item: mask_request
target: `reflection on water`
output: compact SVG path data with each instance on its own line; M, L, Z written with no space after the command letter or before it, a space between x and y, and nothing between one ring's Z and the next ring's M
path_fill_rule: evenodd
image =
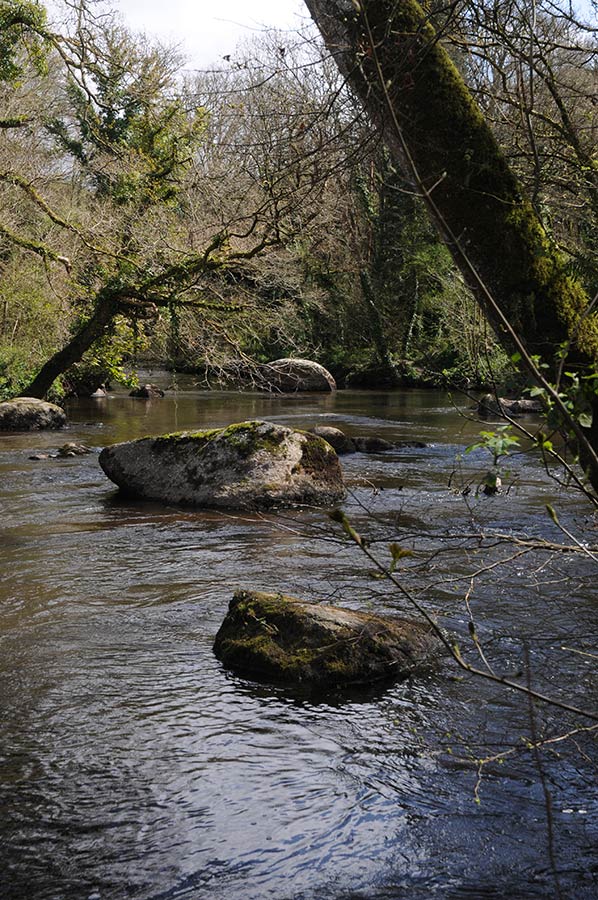
M529 734L529 711L522 700L483 685L457 681L451 668L384 690L321 698L254 683L225 672L211 653L211 643L235 587L258 587L388 611L402 606L386 586L370 577L361 558L333 536L325 516L308 510L258 516L184 510L121 500L98 467L96 455L34 463L27 456L73 439L96 447L145 434L222 425L259 416L303 427L326 421L352 433L431 442L426 449L344 458L352 520L380 546L397 537L423 551L432 547L431 533L478 525L543 533L548 526L538 511L547 500L561 503L564 516L574 517L572 505L527 457L513 460L514 492L491 502L447 488L452 468L484 466L474 453L459 465L454 458L479 430L438 392L342 392L335 396L281 397L191 390L151 403L120 396L71 404L69 432L0 436L1 571L0 666L1 738L0 896L9 900L159 898L262 900L537 897L555 896L547 848L546 808L537 769L527 753L488 766L475 804L476 770L462 758L493 755ZM481 633L505 668L520 664L522 640L529 640L533 675L541 689L562 685L581 703L597 702L591 657L563 652L562 646L586 647L596 631L595 599L580 561L541 559L531 579L516 559L482 577L473 599ZM544 760L554 801L556 855L564 897L596 897L596 799L590 779L592 747L580 737L580 751L565 744ZM453 581L479 567L475 541L444 550L413 582L449 628L466 631L462 583ZM564 725L537 712L539 728L553 735Z

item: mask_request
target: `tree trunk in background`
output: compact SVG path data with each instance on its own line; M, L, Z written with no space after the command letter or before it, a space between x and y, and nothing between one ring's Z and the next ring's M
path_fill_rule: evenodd
M391 357L375 295L370 274L367 270L363 269L359 272L363 298L369 325L370 335L375 352L378 365L383 372L386 380L390 385L397 385L399 380L398 375Z
M598 325L595 313L587 314L589 300L582 286L568 275L564 263L520 187L492 133L463 80L441 44L422 7L414 0L305 0L308 7L338 65L383 136L391 152L415 188L420 191L461 272L508 351L516 350L504 317L531 355L537 355L555 372L556 353L566 344L569 348L566 366L587 373L594 371L598 354ZM594 448L598 447L598 402L594 402L594 424L587 433ZM594 487L598 489L598 471L590 473Z

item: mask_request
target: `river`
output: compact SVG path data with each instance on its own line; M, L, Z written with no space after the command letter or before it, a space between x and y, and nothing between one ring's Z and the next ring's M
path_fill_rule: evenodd
M261 516L181 509L122 499L97 465L97 450L110 443L146 435L262 418L300 427L331 423L355 435L376 434L394 441L426 441L427 447L341 458L350 494L344 509L384 560L390 540L415 551L398 574L475 662L482 664L467 634L470 611L486 656L496 670L588 709L598 708L596 564L584 553L525 553L493 532L571 543L544 512L546 502L556 507L561 522L579 538L597 543L597 525L583 501L548 478L536 457L525 452L508 459L504 493L488 498L476 490L486 466L484 450L463 454L480 429L463 403L437 391L356 392L289 396L203 391L185 381L161 400L148 402L117 393L103 400L78 400L68 403L70 426L64 433L0 434L0 767L0 896L5 900L393 900L567 897L582 900L598 897L598 814L595 733L580 732L567 741L555 740L573 728L591 724L484 681L461 676L448 660L433 671L399 685L318 697L263 684L226 672L212 654L212 641L236 587L272 590L383 612L408 611L408 603L386 582L372 577L371 566L320 511L295 510ZM95 450L84 457L35 461L28 458L68 441L84 442ZM556 739L532 754L524 742ZM497 756L480 773L473 759Z

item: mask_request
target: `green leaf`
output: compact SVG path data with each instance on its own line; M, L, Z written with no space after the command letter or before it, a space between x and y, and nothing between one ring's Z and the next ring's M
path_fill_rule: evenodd
M593 416L591 411L587 411L579 414L578 419L580 425L584 428L591 428L593 420Z
M485 445L479 442L472 444L465 448L465 453L468 454L473 451L481 448Z
M406 557L409 557L414 555L413 551L402 547L396 543L393 543L388 546L392 557L392 562L390 566L390 573L394 572L400 560Z

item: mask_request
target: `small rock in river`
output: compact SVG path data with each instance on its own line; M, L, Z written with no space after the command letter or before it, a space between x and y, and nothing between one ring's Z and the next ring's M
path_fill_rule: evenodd
M351 453L355 452L355 447L353 439L349 437L341 430L333 426L319 425L311 429L311 433L327 441L339 455Z
M395 445L388 441L382 438L374 436L367 436L365 437L357 437L353 439L355 447L358 452L369 453L385 452L390 450L395 449Z
M86 444L70 442L65 444L58 449L57 456L62 458L67 457L71 457L88 454L93 451Z
M130 391L129 395L130 397L146 399L161 398L165 396L165 392L157 386L153 384L146 384Z

